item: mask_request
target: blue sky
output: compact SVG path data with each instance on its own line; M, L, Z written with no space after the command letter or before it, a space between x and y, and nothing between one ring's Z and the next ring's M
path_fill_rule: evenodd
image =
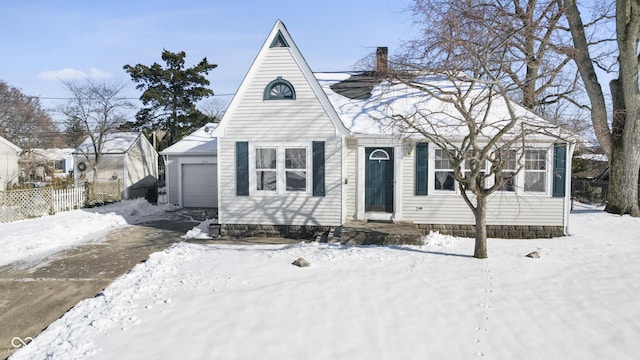
M231 97L222 95L235 92L277 18L284 22L308 63L314 71L335 71L351 69L355 62L373 52L377 46L388 46L391 56L398 50L403 41L409 39L412 26L410 13L406 10L411 0L320 0L282 0L270 1L214 0L205 1L131 0L88 1L74 0L30 1L0 0L4 20L0 24L2 52L0 59L0 79L29 95L42 97L43 106L50 108L64 101L44 98L63 98L69 95L59 79L73 79L85 76L112 81L127 82L126 96L137 98L140 93L123 69L123 65L162 63L160 56L163 48L173 52L186 51L186 66L192 66L204 57L219 66L210 73L211 88L226 101Z

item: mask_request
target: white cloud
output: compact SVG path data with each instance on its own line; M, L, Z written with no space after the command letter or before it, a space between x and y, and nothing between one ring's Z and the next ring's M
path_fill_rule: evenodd
M96 79L103 79L112 77L112 74L102 71L96 68L91 68L88 73L84 71L76 69L70 68L64 68L66 69L43 71L38 74L38 78L49 81L70 80L85 79L89 78Z
M109 73L105 72L102 71L96 68L91 68L89 73L89 77L96 79L102 79L111 78L113 75Z

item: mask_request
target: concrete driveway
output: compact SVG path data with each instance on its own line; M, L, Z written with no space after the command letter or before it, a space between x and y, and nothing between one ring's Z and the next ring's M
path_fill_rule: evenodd
M81 244L73 248L57 253L38 263L23 263L19 262L0 267L0 358L4 359L30 338L34 338L51 323L59 318L83 299L93 297L137 264L148 259L150 254L165 249L175 242L181 241L180 237L204 219L203 211L181 209L174 212L166 212L166 218L126 227L109 234L104 242Z

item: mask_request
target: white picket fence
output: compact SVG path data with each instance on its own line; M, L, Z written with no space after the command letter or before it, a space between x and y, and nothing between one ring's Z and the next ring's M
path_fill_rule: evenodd
M69 189L53 190L53 211L57 213L58 212L67 211L81 208L85 204L86 196L86 191L84 187L78 187Z
M8 222L25 219L38 217L49 214L54 214L58 212L67 211L81 208L85 205L86 195L86 191L84 187L77 187L75 188L56 190L49 188L40 188L20 190L0 191L0 222Z

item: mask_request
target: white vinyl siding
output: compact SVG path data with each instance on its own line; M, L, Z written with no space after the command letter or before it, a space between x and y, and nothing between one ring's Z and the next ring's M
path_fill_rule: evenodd
M218 167L219 171L219 221L223 224L320 225L333 226L342 225L342 139L337 134L336 128L300 68L289 48L270 48L253 66L224 119L224 132L219 139ZM278 192L260 192L255 190L255 180L250 181L250 196L236 196L235 145L238 141L249 142L249 177L255 177L255 147L278 147L278 157L282 159L278 169ZM306 191L286 191L285 148L306 148ZM311 189L311 150L313 141L325 141L325 196L313 196ZM296 92L295 100L263 100L265 87L279 76L290 83Z
M414 152L410 155L404 155L402 159L403 184L401 185L402 197L402 220L414 222L418 224L474 224L475 220L473 214L459 193L448 192L434 193L430 192L427 196L414 196L415 166ZM511 192L496 191L488 200L487 225L537 225L564 226L564 198L554 198L547 194L538 194L534 193L518 194ZM430 189L433 189L433 179L429 179ZM433 168L431 161L428 167ZM429 177L433 177L432 170Z
M165 163L166 189L169 203L177 205L179 204L179 157L168 155L166 165Z
M234 137L241 137L247 140L256 139L265 140L314 139L318 140L328 136L336 136L335 128L291 54L289 48L270 48L261 65L256 63L257 68L255 78L247 79L246 92L240 94L241 98L235 99L241 103L234 111L225 128L225 136ZM296 95L296 100L276 101L263 100L263 93L266 86L279 76L290 82L295 89Z
M313 196L310 191L303 191L262 194L255 193L250 196L236 196L235 187L235 145L236 139L220 138L220 150L218 156L218 165L220 170L219 183L220 224L262 224L285 225L315 225L336 226L342 224L342 195L341 172L342 153L341 146L342 142L340 138L335 138L325 141L325 196Z
M18 161L18 152L16 148L6 143L2 140L0 140L0 191L4 191L7 184L13 183L18 181L19 170Z

